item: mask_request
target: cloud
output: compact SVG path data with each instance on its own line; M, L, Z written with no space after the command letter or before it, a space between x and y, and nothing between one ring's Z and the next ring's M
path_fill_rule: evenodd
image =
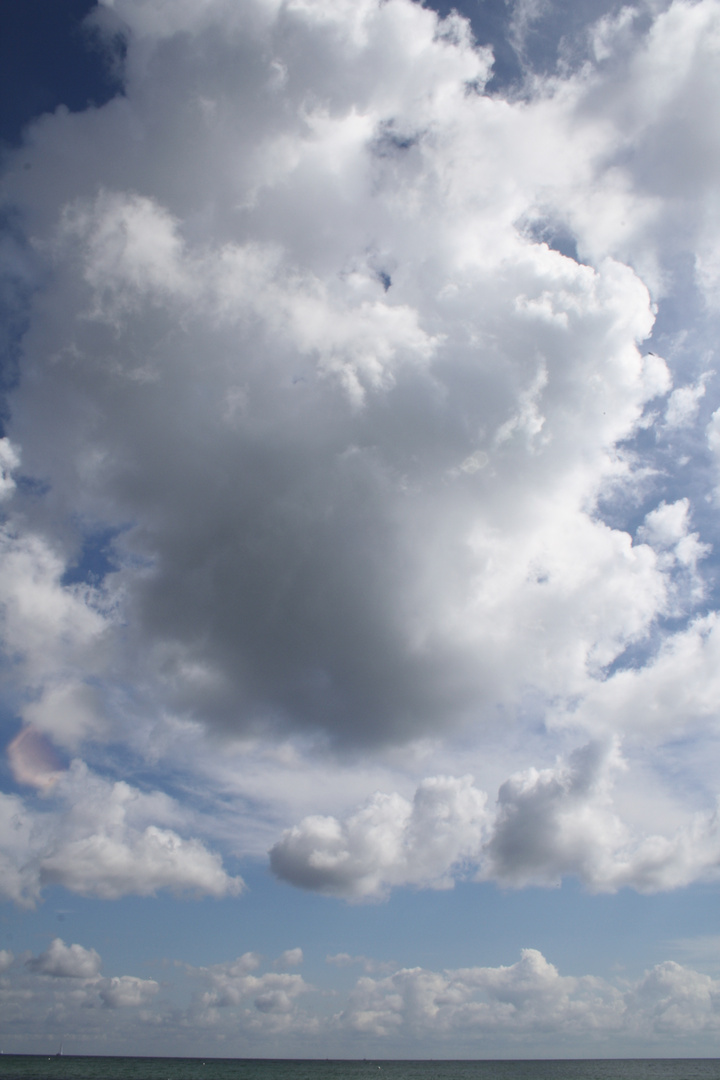
M78 944L67 945L59 938L55 938L47 950L38 956L27 961L26 965L31 972L57 977L85 979L91 979L98 975L101 965L101 959L98 953L93 949L86 949Z
M650 738L655 745L661 746L680 736L702 739L716 713L717 689L716 667L720 638L717 613L713 611L707 615L694 618L681 630L664 638L654 654L643 667L621 667L612 678L594 685L575 708L558 708L550 720L560 727L584 727L596 733L623 730L628 738L636 742Z
M148 1007L161 988L156 981L128 975L105 977L101 975L101 958L97 951L77 943L69 944L56 937L46 950L37 956L26 959L23 965L15 965L0 982L0 998L4 1017L18 1038L28 1037L36 1047L37 1032L41 1029L40 1044L47 1037L49 1046L63 1043L70 1027L73 1039L90 1040L86 1045L93 1045L98 1038L114 1037L126 1043L133 1032L137 1039L138 1031L132 1027L132 1010ZM0 955L0 970L9 969L13 959L10 953ZM130 1011L125 1021L115 1011Z
M717 135L717 70L715 60L720 10L715 0L695 5L674 2L655 14L646 33L629 37L630 48L620 40L610 48L600 80L581 105L597 115L597 92L608 94L603 112L613 126L614 151L606 157L599 186L584 208L578 203L569 213L580 226L589 250L613 250L618 258L630 260L660 292L665 292L669 263L680 253L690 256L695 265L695 280L709 304L717 303L716 229L718 225L716 179L719 145ZM602 218L590 219L598 211Z
M384 979L360 979L342 1016L342 1022L363 1035L391 1039L411 1034L415 1037L470 1038L484 1041L512 1031L517 1046L529 1038L589 1039L600 1046L609 1039L654 1035L687 1037L702 1031L716 1032L718 1025L715 1002L719 984L709 977L670 961L658 965L624 990L597 976L565 977L536 949L523 949L521 959L508 967L458 969L441 973L418 968L401 970Z
M671 961L657 965L637 984L632 995L636 1007L658 1033L684 1035L718 1027L717 1002L718 985L716 980Z
M511 778L500 787L493 834L488 846L489 864L484 873L505 883L519 885L529 883L558 884L564 874L576 874L589 882L602 878L608 871L602 866L603 858L626 839L621 824L609 810L608 783L610 770L619 764L612 748L589 744L556 768L539 771L532 769Z
M668 943L675 956L681 957L686 965L698 968L706 973L716 974L720 966L720 936L712 934L702 934L689 937L677 938Z
M292 949L286 950L280 955L274 963L274 966L279 968L297 966L303 963L303 950L298 947Z
M32 852L34 839L33 830L21 798L12 795L0 794L0 880L4 895L15 902L31 906L39 892L38 872L35 866L29 864L28 852Z
M602 1054L619 1047L626 1053L641 1040L658 1053L663 1047L712 1049L719 1027L716 1005L720 982L688 966L665 960L633 979L612 980L591 974L565 975L536 948L525 948L513 964L436 970L382 965L382 974L361 976L348 991L336 992L336 1011L328 1014L299 975L260 971L248 956L207 967L178 966L193 995L188 1006L178 1007L176 985L127 975L102 978L96 953L79 945L67 946L57 939L35 964L54 953L57 959L45 967L16 966L0 984L0 997L7 1020L23 1029L34 1015L43 1017L50 1035L71 1027L79 1046L90 1047L101 1031L111 1047L135 1032L136 1044L149 1053L158 1038L174 1032L177 1046L221 1046L235 1054L240 1045L255 1047L270 1034L278 1039L278 1048L304 1045L296 1039L341 1039L350 1047L358 1037L375 1054L392 1051L412 1040L413 1044L437 1055L451 1045L472 1051L512 1053L540 1045L547 1050L592 1045ZM141 1010L142 1023L133 1027L133 1012Z
M298 1002L313 989L297 974L258 971L262 963L256 953L248 953L232 961L201 968L175 963L176 978L169 978L167 969L163 981L123 974L106 977L101 974L101 960L96 951L77 944L67 945L58 937L43 954L13 968L0 982L0 1000L5 1018L17 1033L36 1030L40 1016L50 1041L59 1040L70 1028L79 1045L91 1046L99 1038L112 1047L133 1036L135 1046L151 1047L156 1036L174 1031L176 1039L206 1038L211 1033L216 1051L234 1031L246 1039L271 1033L280 1036L297 1031L318 1032L319 1019L301 1009ZM189 1004L180 1005L174 994L178 989L191 998ZM300 949L290 950L296 961Z
M417 790L412 804L399 795L376 795L364 806L342 821L332 817L310 817L288 830L269 853L273 873L297 886L348 898L383 897L395 886L452 887L456 879L470 875L506 886L558 886L566 875L577 877L592 892L613 892L628 886L647 893L673 889L696 880L714 880L720 873L720 833L717 808L693 815L670 836L643 833L622 820L612 805L614 775L627 767L615 744L597 742L582 747L551 768L520 771L501 785L494 810L487 806L487 795L476 787L471 778L427 778ZM337 964L351 963L358 959L342 953L327 960Z
M132 976L121 976L102 980L99 991L99 995L106 1007L111 1008L137 1007L147 1004L157 993L159 989L158 983L153 980L142 979Z
M703 374L696 384L676 388L669 396L665 417L666 426L671 429L675 429L691 425L697 415L701 401L706 392L706 381L713 373L709 372Z
M708 445L713 454L720 459L720 407L712 415L706 429L706 436Z
M459 778L435 777L422 782L411 804L399 795L375 795L368 805L342 823L331 817L310 817L286 833L270 852L271 866L276 875L304 888L358 898L382 894L390 884L417 884L442 888L451 886L451 870L478 853L486 820L486 796L475 788L470 777Z
M448 1035L472 1027L478 1035L511 1028L518 1034L551 1028L578 1031L597 1026L613 1028L618 1026L618 991L597 979L564 977L536 949L523 949L521 960L509 967L461 969L442 973L417 968L401 970L384 979L362 978L358 983L343 1018L352 1029L376 1036L397 1036L404 1028L420 1035L423 1029Z
M8 439L4 437L0 441L0 500L3 500L11 496L14 491L16 486L12 474L15 469L20 465L20 458L17 450Z
M208 850L199 839L182 837L166 824L182 821L182 814L172 800L158 792L145 793L123 782L111 783L90 772L83 762L75 761L52 788L54 810L35 811L15 796L0 795L0 832L4 848L2 890L6 897L26 906L33 906L45 885L58 884L83 895L114 899L127 894L153 895L160 889L216 896L236 895L244 888L241 878L228 876L218 855Z
M38 733L49 734L57 744L74 749L84 737L103 734L104 721L98 695L86 682L101 678L105 667L105 641L111 618L106 601L98 591L86 585L64 586L61 580L67 566L61 555L46 538L34 531L21 528L9 520L0 526L0 626L7 656L12 665L6 676L6 691L13 691L36 734L24 735L14 750L16 761L27 756L33 739L35 757L39 751Z
M691 602L690 607L705 594L704 584L701 579L695 576L698 561L709 555L712 550L712 545L700 541L698 532L689 533L689 498L683 498L669 505L662 501L658 507L648 513L638 531L638 536L660 553L660 564L666 567L678 566L691 571L693 592L690 598ZM677 588L677 579L672 586Z
M301 976L282 973L249 974L243 957L238 961L204 968L188 969L194 978L198 979L207 986L196 1005L197 1015L201 1023L213 1022L218 1009L240 1007L251 1026L277 1031L286 1030L298 1020L296 998L311 989Z
M160 25L152 5L114 4L129 29L125 98L79 118L56 118L38 127L32 157L62 151L57 184L11 187L55 276L35 310L22 361L29 376L14 395L11 428L29 472L46 482L63 537L33 539L59 584L82 520L120 531L113 548L118 567L99 592L59 589L58 596L83 600L117 670L132 670L140 712L192 718L224 733L311 732L337 743L373 746L401 742L519 701L528 682L547 695L577 691L585 677L647 631L662 604L665 580L649 553L597 519L592 509L605 483L619 472L617 444L635 433L646 403L671 387L664 362L639 352L654 322L647 289L630 268L601 252L590 267L530 239L516 224L534 211L539 187L565 204L567 183L581 183L585 152L566 144L567 105L551 96L522 107L467 92L488 77L489 61L457 16L444 23L418 5L396 0L332 13L317 5L294 5L282 16L261 6L242 28L224 5L185 6L176 31ZM39 683L27 719L70 740L102 737L112 686L87 687L92 661L85 651L83 679L63 655ZM147 157L128 150L137 126L168 132ZM240 95L263 103L241 122L231 103ZM513 147L523 144L532 161L519 172ZM104 136L95 151L85 135L100 122ZM83 181L71 161L85 145ZM210 155L215 166L198 174L196 162ZM82 693L84 708L61 707ZM182 117L183 140L168 135ZM204 49L220 50L209 67Z
M268 437L285 405L268 398L267 434L250 432L245 419L230 425L208 457L192 453L179 414L192 403L175 401L165 434L176 448L170 459L156 456L157 421L148 413L144 435L140 397L132 447L124 447L126 431L111 421L89 456L111 467L81 481L86 496L100 484L104 503L118 481L125 490L123 516L150 513L146 525L124 534L125 558L151 560L156 570L122 575L126 617L148 628L147 649L132 658L169 707L226 727L256 727L262 717L301 728L324 728L338 739L374 742L405 738L493 693L513 693L511 672L520 643L541 682L544 650L528 637L502 645L491 616L529 605L568 637L572 619L561 621L553 586L541 593L526 582L534 562L569 561L560 536L582 537L592 559L576 562L575 639L579 634L575 678L592 653L613 655L623 643L645 630L664 586L643 553L628 550L626 537L590 520L577 501L591 497L611 463L606 454L614 436L629 433L643 403L665 385L654 364L641 364L633 340L649 328L646 293L621 267L609 263L597 274L543 249L515 248L495 304L508 311L511 354L546 335L561 369L570 363L569 310L582 338L605 306L605 349L617 349L618 395L610 431L587 450L597 458L577 493L560 495L566 469L557 465L580 432L568 423L567 407L548 390L542 418L537 403L554 380L542 355L517 372L518 385L498 390L509 397L495 421L495 466L483 515L467 482L446 483L455 463L466 466L468 445L437 447L449 470L427 474L408 460L413 443L422 444L436 393L456 394L457 360L446 347L429 383L428 361L441 342L420 329L413 308L372 298L381 286L335 288L280 262L270 248L227 246L201 262L185 253L170 216L149 200L101 195L92 208L77 210L63 230L85 242L83 277L92 285L89 323L117 335L130 317L137 327L137 304L180 312L206 336L208 318L233 332L238 320L255 320L268 349L316 355L311 387L294 390L295 416L283 445ZM481 568L497 559L496 519L510 494L523 500L525 481L518 484L517 455L536 457L535 481L547 498L502 537L506 553L491 582ZM72 738L96 726L91 705L72 710L74 734L55 697L90 692L70 681L48 689L26 712L28 720ZM380 400L353 415L370 389L380 396L419 397L407 446L382 425ZM223 443L265 459L263 479L247 474L230 504L205 470L230 478ZM171 372L159 355L160 368L121 375L131 399L168 378L181 396L189 370L182 363ZM592 610L605 604L595 584L601 568L608 589L621 588L637 599L621 620ZM208 371L216 408L224 413L238 398L225 370ZM566 372L577 390L605 358L587 340L587 371ZM205 505L202 514L186 521L189 482ZM131 472L114 477L111 462L123 459ZM329 603L328 574L341 601ZM449 561L465 569L462 576L447 574ZM198 572L208 587L187 589ZM217 528L229 544L208 543ZM206 422L193 399L194 424ZM372 537L380 532L389 546L381 550ZM405 497L408 482L417 486L416 498ZM475 675L477 651L488 658ZM418 525L430 542L418 548ZM467 578L478 578L468 603ZM150 666L165 673L160 683L150 675ZM66 371L56 392L68 393ZM554 301L545 285L561 286ZM343 413L349 429L335 426ZM489 378L501 376L495 360Z

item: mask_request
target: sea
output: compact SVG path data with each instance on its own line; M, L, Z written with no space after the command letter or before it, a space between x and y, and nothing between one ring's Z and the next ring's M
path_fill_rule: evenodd
M504 1060L493 1061L303 1060L166 1058L14 1055L0 1055L0 1080L720 1080L720 1059Z

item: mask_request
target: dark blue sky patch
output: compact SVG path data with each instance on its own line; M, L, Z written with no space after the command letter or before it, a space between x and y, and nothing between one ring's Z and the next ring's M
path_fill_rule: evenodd
M30 498L40 498L46 495L50 489L48 484L44 481L33 477L22 475L15 475L14 479L18 492L23 495Z
M72 111L84 110L88 105L101 105L120 92L121 87L108 55L94 34L82 25L83 20L95 6L94 0L0 0L0 142L13 146L20 144L24 126L43 112L53 112L60 103Z
M570 230L564 224L541 219L530 224L524 231L525 235L537 243L545 243L551 249L578 262L582 261L578 255L576 239Z
M551 4L537 5L534 11L527 6L524 13L518 0L460 0L459 4L448 0L435 0L430 6L445 18L453 9L469 19L475 39L480 46L491 46L494 56L493 74L485 89L487 93L506 92L513 87L520 88L527 74L551 74L559 67L575 69L589 56L588 25L606 14L618 12L623 5L622 0L556 0Z
M444 17L455 10L470 20L474 36L479 45L492 47L494 57L494 63L491 78L486 88L488 92L499 90L521 80L522 76L522 68L519 59L508 38L512 9L506 0L463 0L459 3L453 3L449 0L436 0L436 2L425 6L431 7Z
M20 145L26 125L43 113L53 111L62 104L72 111L82 110L91 105L101 105L121 91L118 75L122 43L118 38L113 44L101 43L96 33L82 22L96 6L95 0L0 0L0 148L11 149ZM29 301L36 284L36 259L19 223L5 207L0 215L0 437L4 434L3 422L9 417L5 397L17 382L20 341L26 328Z
M6 208L0 211L0 436L4 434L2 423L8 416L5 395L17 384L20 342L28 324L29 303L37 279L36 258L15 214Z
M88 535L84 540L80 556L76 563L68 568L62 579L62 585L69 585L83 583L94 585L101 583L105 576L117 568L117 562L113 550L113 542L122 530L115 528L109 528Z
M396 129L395 121L391 119L382 123L379 128L378 134L371 144L372 153L376 156L381 158L394 157L411 149L419 143L422 133L414 132L406 132Z

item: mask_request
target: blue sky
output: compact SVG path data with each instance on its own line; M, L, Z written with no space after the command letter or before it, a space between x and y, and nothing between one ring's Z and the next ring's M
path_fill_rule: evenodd
M716 350L720 296L719 2L577 3L492 0L424 8L408 0L112 0L54 3L4 4L0 277L4 318L0 560L3 761L0 765L0 1050L14 1052L123 1053L331 1057L717 1056L720 1045L718 726L720 651L717 575L720 421Z

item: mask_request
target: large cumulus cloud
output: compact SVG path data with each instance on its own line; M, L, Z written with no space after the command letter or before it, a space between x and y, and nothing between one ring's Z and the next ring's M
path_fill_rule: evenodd
M493 62L457 14L444 19L408 0L248 2L163 4L154 0L105 0L95 19L126 38L125 93L99 109L42 117L4 169L4 197L27 233L37 273L0 459L5 508L0 596L8 694L26 729L11 751L17 779L62 792L31 731L76 754L96 742L127 742L157 764L157 731L202 731L220 739L290 740L313 751L373 753L454 733L478 746L521 724L608 742L616 732L658 746L681 728L701 737L713 725L715 620L702 567L712 550L698 522L710 491L661 490L652 446L702 428L704 455L717 444L710 372L697 370L672 392L677 335L666 360L648 346L658 306L685 265L683 287L711 320L716 291L718 2L660 4L642 20L630 9L604 17L589 37L595 59L571 74L537 79L512 99L484 93ZM306 818L274 848L275 869L301 885L356 896L380 894L395 883L446 885L462 865L517 884L577 873L593 887L662 887L708 873L715 857L711 808L683 870L639 870L643 840L615 813L602 767L583 755L506 782L494 811L470 780L434 777L410 792L378 796L359 811ZM220 894L231 886L214 856L148 819L117 842L133 852L121 885L98 873L113 830L67 838L59 856L38 855L28 884L15 883L13 895L34 895L42 879L109 896L125 890L138 865L137 891L193 883ZM677 139L691 168L677 169Z
M179 27L159 30L147 5L113 5L130 26L127 97L84 117L61 117L37 126L23 158L58 156L52 189L40 178L13 190L54 272L38 299L24 347L23 380L13 399L12 434L23 447L23 468L50 486L49 500L66 531L54 540L73 558L72 512L91 528L116 529L114 590L140 647L122 646L139 684L155 703L236 731L269 724L324 731L343 742L395 741L517 698L523 684L569 694L643 632L663 605L667 585L650 550L598 521L592 510L604 484L622 468L616 445L633 434L647 402L670 387L664 363L639 351L653 324L647 289L629 268L607 257L585 266L528 238L516 224L544 191L588 167L585 157L563 143L568 117L550 95L530 111L479 95L489 64L456 16L445 22L407 1L361 5L352 14L321 4L264 7L242 34L231 20L225 46L216 37L229 18L222 6L187 10ZM207 48L243 61L233 79L205 61ZM93 142L99 123L118 142L113 152ZM260 96L257 112L233 110L232 102ZM79 184L75 164L82 143L88 166ZM530 134L541 116L546 127L541 141Z

